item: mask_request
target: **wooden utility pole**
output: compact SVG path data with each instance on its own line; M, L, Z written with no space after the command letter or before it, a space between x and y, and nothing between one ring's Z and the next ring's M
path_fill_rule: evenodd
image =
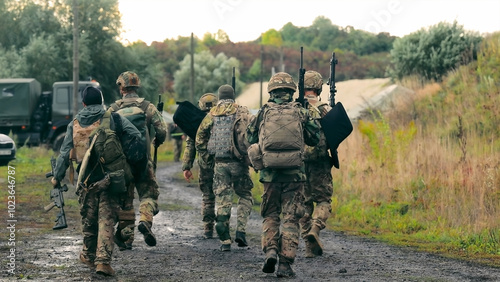
M284 57L283 52L284 52L283 50L283 46L280 46L280 53L279 68L279 72L283 72L285 71L284 68L283 55Z
M78 11L78 0L73 0L73 19L74 17L73 26L73 117L75 117L78 111L79 77L79 54L78 45L79 34Z
M191 58L190 65L190 100L193 104L197 104L195 100L194 102L194 36L192 32L191 34L191 39L190 58Z
M260 59L261 63L260 64L260 99L259 108L262 107L263 103L263 67L263 62L264 64L263 57L263 47L261 44L260 53Z

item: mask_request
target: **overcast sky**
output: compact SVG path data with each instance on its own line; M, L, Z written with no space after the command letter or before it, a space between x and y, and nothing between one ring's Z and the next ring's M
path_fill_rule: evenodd
M455 20L467 30L485 33L500 31L500 0L337 0L222 0L119 0L119 6L125 31L121 40L126 43L141 40L149 44L153 41L160 41L181 36L190 36L191 32L200 39L206 32L215 33L220 29L226 32L232 42L250 41L256 39L264 32L273 28L278 30L289 21L296 26L310 26L316 17L324 16L330 19L334 25L344 27L349 26L374 33L385 32L400 37L444 21L451 23Z

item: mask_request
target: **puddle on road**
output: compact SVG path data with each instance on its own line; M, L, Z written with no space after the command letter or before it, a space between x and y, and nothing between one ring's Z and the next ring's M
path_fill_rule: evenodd
M40 241L47 242L42 246L35 244L32 251L37 254L34 261L30 262L36 265L47 267L56 267L72 265L77 262L78 254L82 245L82 238L79 236L51 236L50 239L45 237ZM28 242L28 248L30 245Z

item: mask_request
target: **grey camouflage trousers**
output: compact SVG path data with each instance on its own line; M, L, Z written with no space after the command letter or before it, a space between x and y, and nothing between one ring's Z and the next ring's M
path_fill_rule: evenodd
M202 205L201 209L202 219L205 225L205 231L212 230L215 219L215 196L213 186L213 179L214 173L213 169L206 169L200 168L199 175L199 186L202 193Z
M245 164L236 161L228 162L217 162L216 160L214 170L214 190L216 198L216 228L221 244L231 244L231 239L229 225L233 199L235 193L239 198L237 205L237 223L236 230L242 232L246 232L246 228L253 204L252 192L253 184L249 175L249 168Z

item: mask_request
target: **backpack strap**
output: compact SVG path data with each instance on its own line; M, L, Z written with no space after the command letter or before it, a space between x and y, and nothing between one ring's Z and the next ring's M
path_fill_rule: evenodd
M121 105L123 102L123 100L121 99L116 101L114 102L116 103L111 104L110 107L111 109L112 107L113 111L118 111L120 109Z
M121 137L123 134L123 126L121 118L119 114L115 112L112 112L111 115L111 119L113 122L115 128L114 129L117 135Z
M151 116L148 116L147 113L147 109L150 104L151 104L150 101L145 100L144 98L140 98L137 100L141 99L140 102L140 108L142 109L146 116L146 125L151 124ZM148 135L150 130L148 127Z

